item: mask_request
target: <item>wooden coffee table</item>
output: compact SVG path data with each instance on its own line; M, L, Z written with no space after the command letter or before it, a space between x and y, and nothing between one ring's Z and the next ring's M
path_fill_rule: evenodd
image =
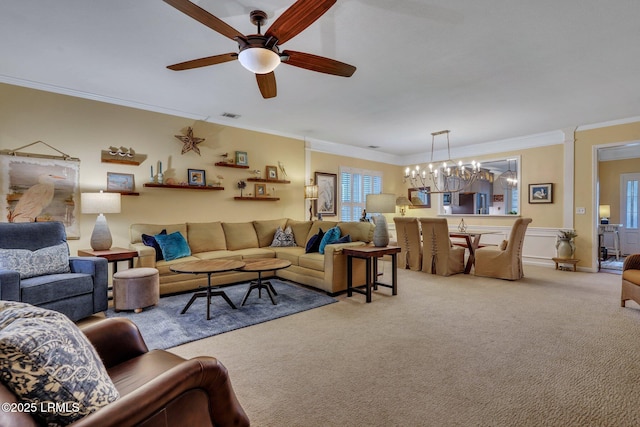
M238 269L239 271L252 272L258 272L258 280L251 283L242 301L241 305L244 305L249 295L253 289L258 289L259 293L259 298L261 298L261 290L265 288L274 306L276 303L273 295L277 295L277 293L270 282L262 282L262 272L273 271L286 268L291 265L291 261L275 258L259 258L261 259L247 260L245 266Z
M195 292L188 303L181 312L181 315L185 313L196 299L200 297L207 297L207 320L210 320L210 305L212 296L222 296L228 304L235 310L236 307L226 294L225 292L220 290L212 291L211 284L211 274L236 270L241 268L246 264L242 261L234 260L201 260L197 261L191 261L178 264L171 266L170 270L177 273L194 274L208 274L207 292Z

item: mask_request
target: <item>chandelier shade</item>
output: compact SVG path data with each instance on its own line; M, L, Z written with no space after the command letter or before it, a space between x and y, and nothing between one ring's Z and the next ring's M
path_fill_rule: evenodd
M507 160L508 164L508 170L504 172L499 176L499 180L503 188L503 189L507 190L517 188L518 184L518 179L516 171L511 170L511 160Z

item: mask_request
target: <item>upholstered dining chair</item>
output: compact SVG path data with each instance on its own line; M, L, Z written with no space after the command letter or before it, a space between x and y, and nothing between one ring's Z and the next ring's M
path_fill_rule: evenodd
M399 267L418 271L421 270L422 260L422 248L420 238L420 225L417 217L394 217L394 221L397 235L397 243L401 250L399 257Z
M448 224L446 218L420 218L423 244L422 271L443 276L447 276L464 272L465 266L464 262L465 248L453 245L449 236Z
M500 246L490 246L479 248L475 251L475 275L479 276L499 278L509 280L518 280L524 277L522 262L522 250L527 227L532 222L532 218L518 218L514 223L511 230L508 241L503 241Z

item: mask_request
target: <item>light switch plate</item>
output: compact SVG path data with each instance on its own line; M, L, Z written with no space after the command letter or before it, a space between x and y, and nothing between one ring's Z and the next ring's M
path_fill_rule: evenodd
M583 207L577 207L576 210L576 214L584 214L586 213L586 209Z

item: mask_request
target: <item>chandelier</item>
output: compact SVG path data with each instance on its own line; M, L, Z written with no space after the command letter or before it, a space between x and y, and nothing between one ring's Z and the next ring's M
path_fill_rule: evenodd
M507 158L508 166L508 170L503 173L499 176L500 183L505 190L513 189L517 188L518 183L517 172L510 169L510 164L511 160Z
M407 167L404 175L404 182L409 181L412 187L417 188L420 192L427 193L451 193L462 192L468 189L482 173L481 164L475 160L466 165L459 161L457 163L451 160L449 136L450 130L444 130L431 133L432 137L431 153L430 162L427 169L420 169L420 165L416 165L414 169ZM440 135L446 135L447 149L447 160L443 161L439 166L433 164L435 142L435 138Z

